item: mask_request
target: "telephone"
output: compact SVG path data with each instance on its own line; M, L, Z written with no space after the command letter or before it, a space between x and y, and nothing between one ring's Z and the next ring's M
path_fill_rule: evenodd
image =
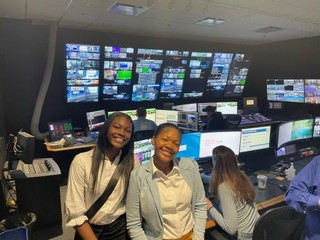
M74 137L65 136L64 135L62 139L64 140L64 144L62 145L67 146L73 145L78 142L76 140Z

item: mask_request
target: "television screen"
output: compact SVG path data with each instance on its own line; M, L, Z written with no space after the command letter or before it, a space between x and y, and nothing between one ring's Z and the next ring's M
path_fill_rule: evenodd
M270 140L271 126L259 126L261 127L256 127L241 129L241 130L240 153L259 150L269 148L270 146Z
M226 86L231 63L233 58L234 53L215 53L213 59L212 66L208 80L206 86L206 95L208 95L218 97L223 97L223 95L225 91Z
M239 155L241 133L241 132L242 131L219 131L215 132L202 132L200 138L200 152L199 154L200 158L211 157L212 155L212 150L216 147L222 145L228 147L233 150L233 152L237 155Z
M189 71L190 69L189 77L185 80L184 93L183 97L185 98L194 97L201 97L205 91L206 90L206 86L208 75L209 75L212 58L213 53L207 52L192 52L191 55L189 65Z
M176 105L172 107L172 110L191 112L196 112L197 110L197 104L195 103L192 103L188 104Z
M237 106L237 102L207 102L205 103L198 103L198 109L199 115L206 115L206 112L203 112L203 109L207 106L216 106L216 111L220 112L223 114L237 114L238 107Z
M199 152L200 144L199 146L200 140L200 132L193 132L189 133L183 133L182 136L179 152L177 153L176 157L186 157L190 158L199 159Z
M106 59L129 59L127 60L133 59L134 52L134 48L128 47L110 46L105 46L104 48L105 52L104 55Z
M304 92L305 90L305 103L319 104L320 102L320 79L305 79Z
M20 146L19 151L16 152L16 154L19 160L20 160L26 164L30 164L33 162L34 156L34 144L35 140L34 136L26 132L19 131L17 137L17 144Z
M106 115L105 110L99 110L97 111L87 112L86 114L88 126L89 127L89 131L99 131L99 130L102 126L104 123L106 119Z
M159 125L167 122L172 123L177 125L178 119L178 111L172 110L166 110L156 109L156 116L155 121L157 125Z
M179 111L178 114L178 120L177 124L180 129L191 131L197 131L198 129L199 116L197 112L189 112Z
M303 103L305 99L304 98L304 80L302 79L267 79L266 83L267 85L267 100L272 101L298 102Z
M304 119L300 120L295 120L283 123L278 126L277 139L277 148L279 148L283 145L287 143L292 141L311 138L313 135L313 129L314 119Z
M141 163L142 164L143 164L149 161L153 155L154 153L154 147L151 142L151 139L143 139L145 140L135 141L134 144L134 153Z
M134 48L124 48L116 46L105 46L104 51L105 49L104 59L102 93L102 100L129 100L131 95L131 91L133 78L133 60Z
M91 45L73 44L67 43L65 48L66 52L66 73L67 91L66 98L68 103L75 102L94 102L98 101L99 83L100 75L99 71L100 67L99 63L100 55L100 46L96 45Z
M64 119L66 120L62 120L48 123L49 135L50 141L56 141L61 139L64 135L69 136L71 136L73 132L73 128L72 121L71 119Z
M132 96L132 101L136 102L147 101L153 101L157 100L158 95L159 91L159 85L157 84L151 84L153 85L147 84L149 85L133 85Z
M257 97L247 97L243 98L243 108L246 108L257 107Z
M316 118L315 116L314 124L313 133L313 137L320 137L320 118L318 115Z
M185 78L188 61L189 51L167 50L164 57L162 78L159 98L171 98L169 99L180 98L182 95L182 89Z
M236 53L238 54L234 54L232 62L230 66L230 69L228 78L225 91L224 96L228 97L241 96L243 92L243 90L247 80L247 76L251 62L252 56L251 56L247 54Z

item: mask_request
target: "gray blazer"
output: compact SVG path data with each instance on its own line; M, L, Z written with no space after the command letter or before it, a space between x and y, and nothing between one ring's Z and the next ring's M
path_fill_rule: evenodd
M131 174L130 183L127 195L126 206L127 226L131 239L144 240L163 240L163 222L161 202L156 180L153 179L152 168L152 160L133 170ZM194 220L193 233L194 240L200 240L204 239L205 226L207 217L205 195L203 184L199 172L197 163L194 160L185 158L175 159L182 175L192 191L192 212Z

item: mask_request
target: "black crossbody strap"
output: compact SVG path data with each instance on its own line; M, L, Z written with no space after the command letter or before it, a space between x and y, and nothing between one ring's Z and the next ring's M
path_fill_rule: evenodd
M121 175L122 171L122 166L119 165L121 165L119 162L119 164L116 168L106 188L102 194L93 204L88 210L86 213L88 219L91 219L96 213L104 204L107 200L113 191Z

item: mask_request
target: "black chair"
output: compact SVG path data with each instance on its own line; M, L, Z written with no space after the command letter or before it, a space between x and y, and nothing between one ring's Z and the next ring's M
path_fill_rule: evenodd
M225 116L224 114L226 128L231 129L238 129L238 127L242 119L242 116L238 114L226 114Z
M302 235L304 227L305 218L305 214L296 212L294 209L286 205L279 207L273 208L268 210L262 214L256 223L254 228L252 240L295 240L302 239Z
M142 131L138 131L133 134L134 141L138 141L152 138L154 134L154 131L156 130L140 130Z

